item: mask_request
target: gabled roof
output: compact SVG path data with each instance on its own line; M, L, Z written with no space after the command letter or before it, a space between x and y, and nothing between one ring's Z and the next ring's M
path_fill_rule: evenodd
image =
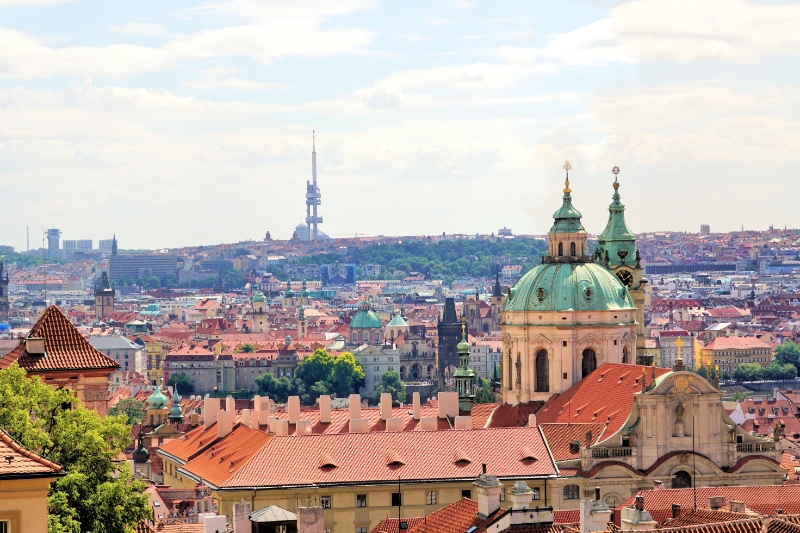
M263 446L273 437L262 431L252 429L239 425L230 434L219 440L183 465L181 469L208 483L219 486L228 479L236 472Z
M55 477L63 474L62 467L24 448L16 442L4 431L0 428L0 479L35 477Z
M119 363L104 354L92 346L57 306L53 305L46 309L42 316L31 329L29 337L41 337L45 339L45 356L30 355L26 352L26 340L21 340L18 346L0 359L0 368L7 368L16 362L28 372L55 370L113 370L120 367Z
M394 432L358 433L273 437L236 473L222 485L222 489L283 486L332 485L351 482L396 483L399 476L406 481L428 479L475 479L482 471L482 463L486 463L489 470L502 478L520 478L525 479L556 476L555 468L538 428L499 428L497 429ZM407 461L403 465L386 461L392 452ZM524 448L537 459L532 460L520 454ZM326 462L336 466L320 465L320 458L327 454Z
M653 370L657 378L671 372L670 369L615 363L604 363L588 376L560 395L550 399L537 413L537 424L556 423L600 423L607 424L604 435L612 435L623 425L630 415L634 402L634 395L642 389L640 381L643 369L645 370L646 382L650 384Z

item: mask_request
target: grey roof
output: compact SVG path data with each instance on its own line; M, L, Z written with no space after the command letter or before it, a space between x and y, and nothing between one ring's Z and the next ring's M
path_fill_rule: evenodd
M140 347L125 337L119 336L93 336L88 339L90 344L95 348L101 351L105 350L128 349L137 350L141 349Z
M250 521L260 523L285 522L297 522L297 515L289 511L274 505L272 505L252 512L249 516Z

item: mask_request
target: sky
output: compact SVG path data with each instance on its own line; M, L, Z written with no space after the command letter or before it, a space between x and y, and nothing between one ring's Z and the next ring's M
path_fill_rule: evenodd
M603 231L612 192L612 167L617 165L629 227L635 232L660 230L695 231L706 222L714 232L800 225L800 3L733 0L557 0L335 0L136 0L0 0L0 195L3 213L0 242L24 250L28 225L32 249L41 246L42 228L57 227L70 239L105 239L116 233L121 248L163 248L262 239L266 232L285 240L305 217L305 183L311 176L312 129L315 133L323 231L331 236L490 233L507 226L516 234L545 234L560 203L564 161L569 159L574 202L589 233Z

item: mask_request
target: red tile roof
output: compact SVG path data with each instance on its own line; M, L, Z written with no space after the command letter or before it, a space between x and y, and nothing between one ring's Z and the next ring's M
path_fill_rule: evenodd
M537 424L554 423L600 423L607 424L604 435L612 435L624 424L631 412L634 402L634 394L641 391L640 379L644 368L648 385L651 381L651 376L654 370L657 378L671 372L671 369L614 363L604 363L588 376L560 395L550 399L537 413Z
M569 424L558 423L560 424L540 424L539 426L543 433L547 444L556 461L563 461L580 459L580 450L573 453L569 445L576 441L579 443L579 448L585 446L585 439L587 432L592 431L593 443L601 441L606 428L606 424L597 423L589 424L585 423Z
M24 448L15 441L4 431L0 428L0 479L28 477L56 477L62 473L62 467Z
M380 521L376 527L371 530L371 533L412 533L416 528L418 526L425 523L426 517L409 517L400 519L396 518L387 518ZM399 527L400 522L406 522L406 527L401 530Z
M260 449L273 437L261 431L251 429L240 425L224 438L218 441L187 462L181 468L208 483L219 486L236 472Z
M0 359L0 368L7 368L16 362L25 369L30 372L53 370L113 370L120 367L119 363L104 354L92 346L57 306L53 305L46 309L41 317L31 329L29 336L45 338L45 356L28 355L25 340L21 340L18 346Z
M702 524L707 524L732 521L747 520L754 518L753 515L745 513L736 513L725 510L715 510L699 508L683 513L676 519L671 519L662 526L665 528L674 528Z
M748 349L760 349L771 350L771 346L768 344L755 337L722 336L718 336L703 347L703 349L712 350Z
M556 471L538 428L499 428L489 429L434 431L390 432L274 437L223 486L230 489L238 487L265 487L281 485L324 485L351 482L396 482L398 478L409 481L427 479L475 479L482 471L481 463L486 463L489 471L501 478L529 478L555 476ZM401 457L407 462L400 465L389 460L394 455ZM323 456L326 464L335 464L335 467L320 466ZM523 459L530 454L534 454L535 460Z

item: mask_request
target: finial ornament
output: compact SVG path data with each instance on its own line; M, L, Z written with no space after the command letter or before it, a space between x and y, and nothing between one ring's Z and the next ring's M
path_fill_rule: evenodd
M619 185L617 177L620 171L619 167L615 165L612 169L611 171L615 176L615 180L613 186L615 190L618 189Z
M571 190L569 186L569 175L568 177L569 172L572 168L572 167L569 161L567 160L562 167L565 171L566 172L565 189L562 191L566 194L572 193L571 192Z

